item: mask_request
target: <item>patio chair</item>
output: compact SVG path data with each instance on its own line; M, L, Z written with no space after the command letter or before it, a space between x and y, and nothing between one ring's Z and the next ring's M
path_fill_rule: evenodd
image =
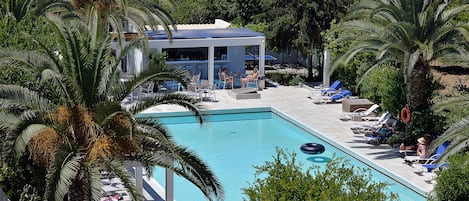
M221 85L222 89L225 89L227 85L231 85L231 88L234 89L234 79L232 79L228 77L223 76L223 75L220 70L218 73L219 81L219 85Z
M380 107L379 105L375 104L368 108L359 108L355 110L352 112L343 112L340 117L339 119L343 120L345 121L354 119L356 117L360 117L360 119L363 119L368 120L368 118L362 118L365 117L374 116L373 113L374 111ZM377 121L377 118L376 119Z
M353 95L352 94L349 90L343 90L331 96L325 96L313 97L313 103L320 104L324 104L329 103L338 102L342 101L342 99Z
M139 95L139 99L151 97L153 93L155 83L152 81L151 81L144 83L141 87L141 91Z
M390 113L386 111L379 117L377 121L367 122L366 122L359 124L357 123L350 126L350 128L355 134L362 133L371 133L374 131L375 131L382 126L382 124L386 123L391 119L391 115Z
M335 81L331 84L329 88L321 90L321 94L324 95L330 95L334 94L342 87L342 83L338 80Z
M426 158L420 158L416 156L407 156L407 155L404 158L405 163L409 164L410 165L415 164L413 163L427 164L428 168L432 168L431 167L435 168L437 165L432 163L434 162L433 161L437 159L445 152L447 148L450 144L450 142L444 142L443 144L439 145L437 149L435 151L430 157ZM407 154L407 152L405 153L406 154ZM433 164L433 165L429 165L432 164Z
M199 73L201 72L197 73L193 75L191 80L190 81L189 85L193 85L195 86L199 85L200 80L200 76L201 74Z
M201 80L201 82L198 89L199 95L200 95L202 100L207 99L208 99L212 102L218 101L216 99L216 95L215 90L216 86L214 84L210 84L208 80Z
M247 80L246 84L245 82L245 87L253 87L257 89L258 87L258 77L260 76L256 76L255 78Z
M200 90L198 89L198 85L188 85L187 88L186 93L193 98L197 100L201 100L202 98Z

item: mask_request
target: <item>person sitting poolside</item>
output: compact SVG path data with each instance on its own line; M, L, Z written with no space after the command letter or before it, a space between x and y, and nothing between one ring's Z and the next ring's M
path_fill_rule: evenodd
M378 142L380 143L384 143L387 139L388 138L392 135L393 129L392 125L389 123L384 123L386 124L382 124L381 128L380 128L376 131L370 134L367 134L364 136L369 137L381 137L379 138L372 138L380 141Z
M258 68L254 68L253 71L253 73L249 75L244 78L241 78L241 84L242 88L244 88L247 82L248 83L250 81L256 80L258 76L259 72L258 73Z
M417 139L418 144L417 151L417 156L421 159L425 159L429 157L429 153L428 151L429 147L427 142L425 138L423 137Z
M418 144L416 152L417 156L417 159L413 160L405 160L406 163L410 165L417 162L420 163L424 163L428 162L429 152L429 144L426 139L425 137L421 137L417 139Z
M225 82L233 82L234 78L234 77L229 75L226 73L227 69L226 68L222 68L221 72L222 80L223 78Z

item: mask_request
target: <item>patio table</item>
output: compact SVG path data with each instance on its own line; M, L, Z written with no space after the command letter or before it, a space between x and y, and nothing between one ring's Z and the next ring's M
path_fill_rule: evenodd
M367 109L373 105L374 103L370 101L367 99L351 99L345 98L342 102L342 111L345 112L352 112L356 110L357 109L362 108L366 110Z

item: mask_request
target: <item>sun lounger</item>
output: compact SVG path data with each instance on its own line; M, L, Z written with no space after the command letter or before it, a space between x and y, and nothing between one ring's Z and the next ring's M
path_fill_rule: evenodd
M359 108L355 110L353 111L355 112L343 112L340 117L340 119L345 121L354 119L358 117L361 117L358 119L365 120L378 120L379 117L374 116L373 113L376 109L380 107L379 105L375 104L373 105L367 109L368 108Z
M261 94L257 93L257 88L249 87L247 87L245 88L236 89L228 91L228 93L229 95L237 100L242 99L259 99Z
M340 102L345 98L353 95L352 94L349 90L343 90L331 96L327 96L311 97L313 99L313 103L318 104L323 104L336 102Z
M355 133L369 133L374 131L380 127L383 125L381 124L387 123L389 119L390 121L391 115L389 112L384 112L379 118L377 121L360 123L356 123L350 126L350 129Z
M427 158L420 158L416 156L405 156L404 159L405 163L411 165L414 163L426 164L430 164L435 160L439 158L445 151L447 147L448 147L450 143L449 142L445 142L439 146L433 155ZM430 165L429 167L431 168Z

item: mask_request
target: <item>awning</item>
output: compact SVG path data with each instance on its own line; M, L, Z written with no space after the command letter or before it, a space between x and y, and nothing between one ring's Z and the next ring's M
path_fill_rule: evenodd
M254 60L259 60L259 56L257 55L244 55L244 59L245 61ZM271 60L269 61L277 60L277 58L271 55L265 55L265 59L266 61Z

